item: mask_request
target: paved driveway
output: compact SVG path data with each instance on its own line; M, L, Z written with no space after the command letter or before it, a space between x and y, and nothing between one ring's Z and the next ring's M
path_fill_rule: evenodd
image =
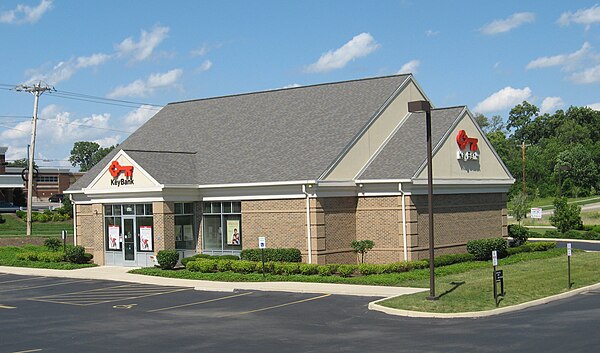
M597 329L600 325L600 292L590 292L557 302L519 312L484 319L415 319L391 316L367 310L367 305L373 298L336 295L246 291L231 293L206 292L180 287L93 280L23 276L0 273L0 352L506 352L587 352L598 351Z

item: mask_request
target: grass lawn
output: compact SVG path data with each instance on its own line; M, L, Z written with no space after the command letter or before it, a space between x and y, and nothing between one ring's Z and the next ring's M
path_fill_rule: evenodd
M583 224L588 225L600 225L600 211L590 211L588 212L581 212L581 216ZM521 221L523 226L551 226L549 217L551 215L544 215L542 219L535 219L527 218ZM518 222L513 218L509 218L509 224L518 224Z
M548 197L536 199L531 202L531 207L539 207L545 210L551 209L555 208L553 204L555 198L553 195L552 197ZM591 196L575 198L568 198L568 204L574 204L583 205L593 203L600 202L600 196Z
M60 236L63 229L68 231L68 235L72 235L73 231L73 220L58 222L48 222L44 223L36 222L32 222L32 236ZM0 225L0 236L11 236L26 235L26 222L17 217L15 214L1 214L6 221L6 222Z
M162 270L158 268L143 268L129 271L131 273L163 277L204 280L239 282L281 281L296 282L333 283L390 286L404 286L428 288L429 284L429 269L422 269L401 273L360 276L345 278L337 276L324 276L314 275L310 276L300 275L285 276L281 275L268 275L264 277L260 274L240 274L231 272L209 273L192 272L186 269L172 270ZM459 263L436 268L436 276L444 277L484 268L491 268L491 261L475 261L471 262ZM565 253L566 249L554 249L544 252L538 252L517 254L501 260L501 263L510 263L526 261L533 259L540 259L558 257Z
M26 267L35 268L42 268L66 270L77 269L87 267L91 267L98 266L95 264L75 264L67 262L44 262L38 261L16 260L16 254L24 252L35 251L47 251L49 250L42 246L26 245L22 247L14 247L10 246L0 247L0 266Z
M462 273L457 273L438 278L436 284L436 295L449 292L436 301L425 300L427 295L422 293L397 297L378 303L384 306L407 310L444 313L478 311L494 309L495 305L493 297L492 266L485 267ZM517 262L500 260L498 268L503 270L506 295L505 299L501 301L499 307L504 307L522 303L568 291L567 276L567 256L563 256ZM571 277L574 289L600 282L600 254L596 252L574 252L571 261ZM428 286L427 280L420 279L412 283L413 286ZM464 282L464 284L455 287L451 282ZM565 249L555 249L554 252L561 250L563 254ZM511 260L512 256L504 260Z

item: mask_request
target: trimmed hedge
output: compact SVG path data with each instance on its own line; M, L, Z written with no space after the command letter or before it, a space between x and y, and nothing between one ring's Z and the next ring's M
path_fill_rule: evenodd
M552 249L556 247L556 242L528 242L521 246L512 248L508 248L507 251L508 255L513 255L518 253L527 252L546 251Z
M55 238L48 238L44 240L44 246L48 248L51 251L59 251L62 246L63 245L61 239Z
M293 248L264 248L264 254L265 262L269 261L288 262L301 262L302 260L301 253L299 249ZM246 249L242 250L240 256L242 260L253 261L261 261L261 249L255 249Z
M19 260L31 261L52 262L63 262L65 259L64 254L57 252L48 251L46 252L40 252L30 251L16 254L16 259Z
M182 258L181 263L185 268L187 264L187 263L191 261L196 261L202 259L223 260L237 260L241 259L238 256L234 255L217 255L201 254L197 254L190 257Z
M506 257L507 253L507 240L501 237L496 238L492 238L472 240L467 243L467 252L475 256L476 260L490 260L492 256L492 251L496 249L498 258Z
M157 254L157 260L161 269L166 270L172 270L176 265L179 259L179 253L175 250L160 250Z
M594 240L600 240L600 231L596 231L594 227L592 229L584 232L573 230L568 231L564 233L561 233L555 230L549 230L543 234L537 235L537 237L546 238L554 238L571 239Z

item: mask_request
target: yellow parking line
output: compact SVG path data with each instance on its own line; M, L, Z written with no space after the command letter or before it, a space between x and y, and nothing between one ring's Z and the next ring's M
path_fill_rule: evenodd
M77 280L75 281L68 281L64 282L38 286L26 287L15 288L6 290L0 290L0 293L10 292L12 291L25 290L41 288L66 284L75 283L77 282L82 283L91 281L93 280Z
M331 294L326 294L319 296L305 299L287 303L277 305L258 309L242 312L223 316L221 317L236 316L254 313L268 310L287 306L301 303L319 299L327 297L333 295Z
M242 296L254 293L252 292L247 292L243 293L234 295L206 300L198 302L185 304L174 306L150 310L146 312L155 312L167 310L184 307L196 305L213 302L228 299Z
M1 305L0 303L0 309L15 309L16 307Z
M40 279L44 279L47 277L37 277L33 278L29 278L14 280L0 282L0 284L9 283L19 282L24 281L36 280Z

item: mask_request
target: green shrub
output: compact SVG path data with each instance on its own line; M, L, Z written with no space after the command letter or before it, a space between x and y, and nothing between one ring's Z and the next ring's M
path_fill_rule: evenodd
M18 260L29 261L38 261L38 256L39 252L32 251L28 251L28 252L17 253L16 255L16 259Z
M562 236L562 234L556 230L552 229L547 231L546 231L543 237L548 238L561 238Z
M219 272L224 272L231 271L232 266L231 264L233 260L229 259L219 259L221 260L216 260L216 270Z
M6 222L6 221L0 213L0 224L2 224Z
M38 253L38 260L36 261L49 262L61 262L65 260L64 254L63 254L59 252L55 252L51 251L53 252L42 252ZM81 263L85 263L87 261L85 261Z
M447 266L452 264L472 261L476 260L475 255L468 253L464 253L460 254L451 254L441 255L435 258L434 263L435 267Z
M213 256L213 259L220 260L240 260L240 257L236 255L220 255L218 256Z
M545 251L556 248L556 242L534 242L529 244L529 247L530 245L532 251Z
M470 254L474 255L477 260L487 260L491 259L493 250L496 250L498 258L506 257L507 253L507 241L503 238L499 237L497 238L492 238L472 240L467 243L467 250Z
M231 266L231 270L236 273L246 274L256 272L258 271L257 263L252 261L241 260L239 261L232 261Z
M583 235L579 232L575 230L571 230L564 232L562 237L564 238L571 239L580 239L582 236Z
M44 240L44 246L48 248L49 250L54 251L59 251L62 246L62 240L57 238L48 238Z
M157 260L161 269L166 270L173 270L176 265L179 259L179 253L175 250L160 250L157 254Z
M369 275L385 273L384 272L386 268L385 265L370 264L366 264L362 263L358 267L359 272L363 275Z
M323 265L319 266L318 270L318 274L321 276L329 276L333 275L336 271L337 269L337 265L336 265L326 264L328 265Z
M300 250L295 248L268 248L264 250L264 258L265 262L271 261L286 262L301 262L302 259ZM253 261L261 261L261 249L245 249L241 252L240 256L242 260Z
M529 230L525 227L518 225L512 224L508 226L508 236L512 238L513 239L509 242L510 247L514 247L522 245L526 242L529 236Z
M194 272L208 273L213 272L217 269L217 260L205 259L201 259L194 261L190 261L188 262L186 267L189 271Z
M89 253L84 253L85 263L90 263L93 258L93 254Z
M581 218L581 207L577 205L573 204L567 204L567 197L562 197L554 199L554 212L552 216L550 216L550 223L557 228L560 232L564 233L570 230L575 229L581 229L583 225Z
M299 267L300 274L305 275L314 275L318 274L318 269L319 265L315 264L311 264L301 263Z
M342 277L351 277L354 273L356 271L357 267L356 265L350 265L342 264L341 266L340 264L337 270L338 274Z
M196 261L199 259L195 256L190 256L192 257L188 257L181 259L181 264L185 267L187 268L187 264L192 261Z
M588 231L583 234L583 239L590 240L600 240L600 231L593 230L589 230L591 231Z
M27 215L27 212L26 211L18 210L16 212L17 217L21 218L22 219L26 219Z
M424 269L429 268L429 261L427 260L420 260L418 261L412 261L410 265L411 267L411 269Z
M65 259L69 262L77 264L81 264L86 262L85 250L83 246L77 245L79 246L73 246L66 249Z
M385 265L384 273L398 273L405 272L409 271L412 267L412 263L407 261L404 261L400 262L392 263Z

